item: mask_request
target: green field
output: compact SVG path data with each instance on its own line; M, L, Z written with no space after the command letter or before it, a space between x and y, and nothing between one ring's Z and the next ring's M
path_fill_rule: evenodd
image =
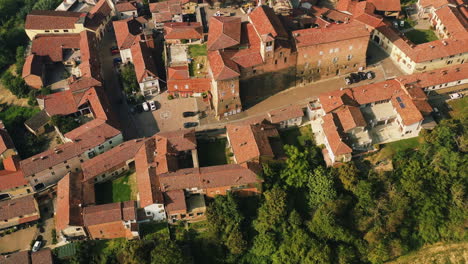
M415 29L405 33L405 35L409 40L415 44L420 44L430 42L438 39L433 30L423 30Z
M301 148L305 147L308 141L313 142L314 142L314 139L312 131L310 125L305 125L307 126L289 128L284 130L280 131L280 136L282 141L284 145L293 145L297 147Z
M160 222L162 223L156 222L147 222L149 223L144 223L140 224L139 229L141 238L145 240L148 240L153 239L156 237L163 236L167 238L169 238L169 233L168 224L165 222Z
M104 204L108 203L128 201L132 200L136 200L134 181L134 175L133 178L131 172L127 172L122 176L114 180L101 183L95 185L96 201L97 204Z
M468 108L468 97L462 97L464 98L449 101L448 103L452 109L452 111L450 111L450 116L453 118L460 118L463 116L467 116Z
M199 163L201 167L207 166L211 166L227 164L228 162L227 153L226 155L227 139L222 137L221 139L217 139L213 142L206 140L200 140L197 142L198 146Z

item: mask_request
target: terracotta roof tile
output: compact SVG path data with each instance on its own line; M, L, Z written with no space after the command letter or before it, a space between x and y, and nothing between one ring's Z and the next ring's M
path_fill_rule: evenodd
M274 38L288 38L288 35L281 22L277 16L274 12L272 8L267 6L263 5L256 8L250 13L249 17L251 22L255 28L257 32L260 37L266 36L270 36Z
M226 126L228 138L235 157L238 164L253 160L257 160L262 156L274 157L273 151L269 142L269 138L279 136L278 132L274 126L266 123L266 121L258 124L242 124L244 123L236 124L229 124Z
M31 263L34 264L53 264L53 261L52 252L50 248L45 248L35 252L31 252ZM17 262L17 264L21 263L19 262Z
M195 22L172 22L164 24L164 38L167 39L203 39L203 29L201 23Z
M24 63L22 73L22 78L24 78L31 75L34 75L42 77L43 73L43 69L42 67L43 65L42 58L33 54L32 54L28 56L27 56Z
M187 64L182 66L176 66L168 67L168 80L185 80L190 79L188 68Z
M208 50L212 51L226 48L234 46L240 44L241 38L241 17L217 17L215 16L210 19L209 24L209 32L207 46Z
M25 25L25 29L34 30L60 29L73 29L75 26L75 24L83 13L78 12L58 11L37 10L33 10L27 15Z
M336 24L331 24L330 26L321 28L312 28L293 31L293 35L295 39L297 47L301 47L305 46L321 44L341 41L345 41L351 39L370 36L370 32L366 29L365 25L359 22L350 22L352 23Z
M137 79L139 83L143 81L143 79L150 76L154 78L158 78L156 68L153 57L150 50L145 43L140 42L142 41L138 41L131 46L131 50L133 62Z
M456 65L449 67L418 73L413 74L409 75L405 75L397 78L402 84L414 84L423 88L439 85L460 80L467 79L468 73L468 63L463 63L465 64Z
M323 121L322 127L325 135L332 151L335 156L340 155L352 153L352 149L344 142L342 140L341 133L340 135L339 129L335 122L335 116L333 113L329 113L322 117Z
M127 221L137 220L136 219L136 201L124 201L126 202L122 202L122 220Z
M129 2L118 2L115 6L117 11L119 12L136 11L137 9L136 2L131 1Z
M9 149L15 149L15 146L12 139L11 138L2 121L0 119L0 154L2 154Z
M157 142L158 142L160 138L166 138L171 146L172 147L177 151L183 151L192 150L196 149L197 144L196 142L195 131L193 130L183 129L185 130L180 130L165 132L161 132L155 135L154 137L156 141Z
M466 38L468 34L467 31L468 27L468 23L466 19L459 11L456 7L449 6L445 6L435 11L436 16L440 19L442 24L446 27L446 30L450 33L451 37L460 38Z
M83 226L82 208L89 204L88 199L84 199L84 195L94 198L94 189L91 194L85 192L89 190L84 188L85 185L89 185L89 183L82 183L83 175L82 173L73 173L69 173L58 182L57 187L56 215L55 222L55 226L58 232L70 226Z
M0 255L0 264L28 264L29 262L29 251L21 251L17 252L5 255Z
M134 158L137 152L141 147L144 143L144 139L136 139L134 140L126 141L108 151L97 156L82 163L82 168L84 177L83 180L87 181L108 171L114 170L118 168L122 164Z
M135 157L135 161L137 184L138 194L140 207L144 208L149 205L156 203L162 203L163 201L162 195L156 186L158 186L156 175L156 166L153 165L154 159L154 153L156 149L156 142L153 140L147 140L137 153Z
M80 49L80 34L41 34L36 36L36 38L32 42L31 52L38 56L43 56L49 59L53 62L59 62L63 61L64 49Z
M90 226L115 222L121 221L123 220L122 211L122 203L114 203L98 205L90 206L83 208L83 221L84 225L88 227Z
M359 107L351 106L344 106L335 112L340 122L344 132L348 132L348 131L357 127L365 127L367 124L361 112Z
M294 118L303 117L304 113L301 106L293 105L291 106L274 110L269 112L268 115L271 123L278 123Z
M23 173L20 171L0 170L0 191L3 191L11 189L18 187L23 187L24 185L28 185L28 182L24 177Z
M37 203L35 199L32 195L28 196L24 196L19 198L4 201L0 201L0 221L8 220L17 217L30 215L34 214L39 215Z
M253 171L238 164L229 164L225 165L222 165L198 168L194 168L182 169L175 172L163 174L159 175L161 189L166 192L176 190L181 190L196 187L200 189L235 186L262 182Z
M236 78L240 76L240 71L237 64L231 59L235 54L235 51L224 51L222 52L218 50L216 51L208 51L208 59L210 66L210 68L213 74L213 78L216 80L226 80Z
M172 190L174 191L169 191L164 193L164 198L166 210L167 210L169 215L171 212L178 211L182 211L186 212L187 211L187 207L185 199L185 195L183 190Z
M113 25L117 43L118 49L126 49L131 47L135 40L137 35L142 33L142 24L134 18L127 18L129 19L113 21Z
M108 0L99 0L96 4L89 12L86 17L85 23L85 27L89 28L93 30L97 30L99 26L103 24L107 17L109 17L112 13L112 9L109 5L107 1Z
M376 10L381 11L401 11L401 5L400 0L366 0L370 3L374 4Z

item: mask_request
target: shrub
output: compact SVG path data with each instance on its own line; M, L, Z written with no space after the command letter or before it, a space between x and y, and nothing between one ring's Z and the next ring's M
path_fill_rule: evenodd
M30 89L29 88L24 81L20 76L14 76L11 72L7 71L6 71L1 78L1 81L4 86L17 97L20 98L24 98L28 97Z
M67 116L58 115L54 115L51 119L51 124L54 126L58 127L58 128L62 134L63 134L67 133L76 128L80 125L73 117Z
M380 144L374 144L373 147L375 150L379 150L380 148Z
M170 94L170 96L169 94L167 98L169 99L167 100L170 100L174 99L174 96Z
M57 238L56 229L52 229L51 233L52 239L52 244L56 244L58 243Z

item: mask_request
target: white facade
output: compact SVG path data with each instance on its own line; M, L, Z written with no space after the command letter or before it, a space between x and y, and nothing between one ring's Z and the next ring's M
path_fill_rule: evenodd
M145 207L144 206L145 213L147 217L152 217L152 219L150 220L157 221L161 221L166 220L166 212L163 204L152 204Z
M131 51L129 47L128 49L120 49L120 53L122 61L122 63L133 62L132 57Z
M159 94L160 92L159 78L150 77L146 77L143 81L139 83L140 88L141 92L144 96Z
M122 20L133 17L137 17L138 15L137 10L130 10L132 11L119 12L118 16L120 20Z

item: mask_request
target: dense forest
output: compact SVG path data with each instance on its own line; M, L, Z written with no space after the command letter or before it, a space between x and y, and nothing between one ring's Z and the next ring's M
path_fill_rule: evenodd
M432 131L424 131L422 135L423 141L417 148L397 152L393 157L393 171L377 172L364 159L351 162L337 168L325 168L318 148L303 140L300 147L284 146L289 158L284 162L273 162L264 166L264 191L261 197L242 198L232 195L216 197L210 204L207 212L208 222L202 232L181 226L172 229L172 241L156 235L139 241L116 240L110 243L119 243L104 255L88 254L94 242L82 243L80 254L73 259L71 263L191 263L247 263L251 264L324 263L382 263L417 249L424 245L442 241L462 241L467 239L466 227L467 213L466 199L467 175L467 158L465 154L468 148L466 133L468 123L466 118L444 120Z

